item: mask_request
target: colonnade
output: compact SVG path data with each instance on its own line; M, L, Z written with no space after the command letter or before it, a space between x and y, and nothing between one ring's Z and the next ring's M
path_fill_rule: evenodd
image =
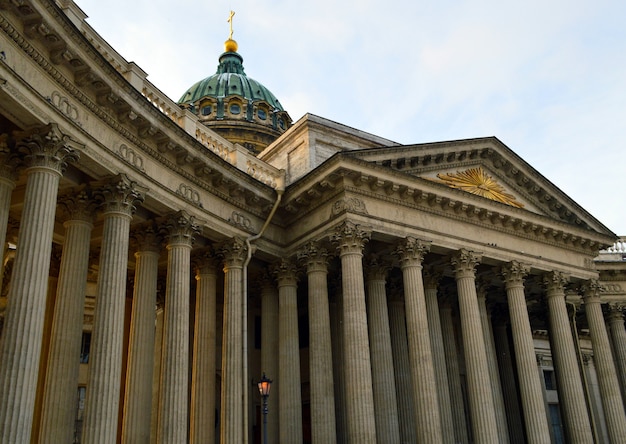
M134 212L148 191L122 174L58 195L59 182L67 163L77 161L78 154L53 124L20 139L26 186L6 316L0 343L0 443L30 442L32 429L39 429L39 442L71 442L85 289L95 209L99 210L103 221L87 395L82 443L107 443L117 441L121 393L124 389L121 440L128 443L150 442L150 406L159 402L158 441L215 443L217 339L216 303L219 266L223 267L224 295L221 355L220 443L244 443L244 400L243 365L243 271L248 245L240 237L194 250L194 239L203 223L182 210L131 228ZM277 380L272 395L277 405L269 425L273 442L302 443L302 374L298 333L298 285L306 285L308 298L311 429L313 442L451 442L503 443L523 432L528 443L550 443L550 431L523 284L531 265L513 261L493 267L503 281L516 369L511 359L498 359L496 351L509 347L502 330L494 334L483 290L477 290L476 268L482 262L480 253L462 248L451 253L437 270L426 263L431 243L408 236L397 240L387 259L365 248L371 237L370 228L346 219L317 240L302 247L293 258L283 258L270 267L261 285L262 340L261 370ZM568 442L592 443L592 432L565 302L566 275L558 270L542 274L559 395ZM605 325L598 282L590 280L581 287L590 333L608 434L613 442L626 442L626 421L623 398L616 387L624 384L626 361L626 336L623 316L613 311ZM65 231L39 427L33 424L55 216L63 220ZM155 310L159 259L163 243L168 251L159 400L153 399L152 386ZM122 379L124 317L129 252L132 248L136 257L126 379ZM523 421L503 414L513 373L517 375ZM334 293L329 292L329 259L335 253L339 260L341 280ZM190 277L195 268L197 285L193 345L190 336ZM16 179L13 169L1 169L0 196L10 196ZM0 208L0 240L6 241L10 199L6 198ZM389 293L388 272L394 265L401 271L401 285ZM455 291L443 295L441 269L451 270ZM464 401L461 374L465 375L467 406ZM300 283L300 269L305 271L306 284Z

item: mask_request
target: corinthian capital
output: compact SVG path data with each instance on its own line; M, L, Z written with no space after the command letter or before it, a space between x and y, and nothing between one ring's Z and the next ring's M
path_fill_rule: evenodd
M601 302L600 300L601 292L605 290L597 279L591 279L581 284L581 290L583 294L583 298L586 305L587 304L593 302Z
M158 253L161 248L163 237L160 232L154 221L149 221L133 227L130 232L130 238L133 248L138 252L144 252L149 251Z
M272 272L276 277L279 287L285 285L297 285L297 275L298 269L295 263L288 259L282 259L272 265Z
M194 235L199 232L199 227L196 218L183 211L179 211L166 217L164 221L162 231L169 245L177 244L191 246L194 239Z
M475 277L475 269L482 259L482 255L466 249L459 249L451 258L451 263L453 267L457 278L462 277Z
M309 242L297 252L297 257L298 261L307 266L307 272L318 271L322 271L326 272L330 255L327 249L320 246L318 242L314 241Z
M361 254L364 247L371 237L371 231L363 226L354 223L350 221L346 221L337 227L331 235L331 241L336 245L341 254L357 253Z
M235 237L227 241L222 242L217 249L219 256L223 258L225 267L227 268L234 267L241 267L247 257L248 248L244 240L239 237Z
M562 272L556 271L555 271L544 274L542 277L542 282L546 290L548 297L561 295L564 296L564 287L569 281L569 276Z
M388 261L383 259L380 254L370 253L365 257L364 262L364 268L366 279L371 281L376 280L386 280L387 275L391 267Z
M132 181L125 174L120 174L111 178L92 184L94 191L94 196L102 203L101 208L104 213L121 213L130 216L135 212L137 205L143 202L145 193L147 192L147 188L143 187Z
M43 167L52 169L61 174L63 173L69 162L76 162L79 158L79 153L70 146L70 138L60 131L57 124L53 123L27 131L16 133L17 139L16 149L24 155L25 164L29 167Z
M97 207L97 202L94 198L92 190L88 187L84 185L82 186L73 188L58 196L58 213L61 219L65 221L74 220L80 220L86 222L92 223L94 218L94 214Z
M514 286L523 286L525 276L529 273L530 269L530 265L518 262L519 261L511 261L500 268L500 273L505 283L507 289Z
M0 135L0 179L7 179L11 182L15 182L18 176L18 166L20 165L20 161L16 151L9 146L9 135L5 133ZM12 183L11 186L16 185Z
M396 247L394 254L399 259L401 267L402 268L409 266L420 266L425 256L430 250L430 243L426 241L412 237L407 237L399 242Z

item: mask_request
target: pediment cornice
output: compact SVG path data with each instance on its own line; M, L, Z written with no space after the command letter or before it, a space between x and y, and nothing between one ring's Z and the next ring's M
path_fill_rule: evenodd
M504 183L509 190L513 190L544 214L566 223L610 234L609 230L531 166L495 137L482 138L364 150L344 154L361 160L418 177L436 177L437 173L443 171L466 171L471 168L483 166L493 173L497 173L498 179Z
M334 156L316 170L288 188L281 207L283 219L296 220L305 217L322 205L345 194L361 196L366 204L370 199L383 200L399 205L485 227L527 239L543 242L595 256L599 250L614 242L613 237L587 228L526 210L490 200L438 183L379 165L375 165L350 157Z

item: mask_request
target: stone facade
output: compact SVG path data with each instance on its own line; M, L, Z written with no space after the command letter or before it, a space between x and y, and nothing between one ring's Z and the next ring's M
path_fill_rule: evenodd
M273 382L269 403L268 440L274 443L456 442L497 443L625 442L626 344L623 309L626 304L626 258L625 243L494 137L406 146L311 115L306 115L257 156L215 133L186 108L179 107L146 80L145 72L116 53L85 21L84 13L70 0L0 1L0 243L3 255L0 283L0 443L69 442L258 443L262 435L261 399L254 384L264 372Z

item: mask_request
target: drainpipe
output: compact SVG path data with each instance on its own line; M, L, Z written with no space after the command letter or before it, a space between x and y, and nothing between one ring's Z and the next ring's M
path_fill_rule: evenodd
M252 235L245 239L247 250L247 256L243 266L242 280L243 294L242 330L243 340L242 354L243 356L242 362L243 370L243 424L244 430L243 437L244 439L243 444L248 444L249 432L248 427L249 423L248 412L248 392L249 388L248 381L248 340L247 336L248 332L247 321L248 323L247 282L247 269L252 257L252 247L251 243L259 239L267 228L275 213L281 201L285 189L284 185L285 181L285 173L283 169L281 181L276 188L277 197L273 207L264 224L258 234Z
M566 301L566 305L572 305L571 325L577 356L578 364L583 386L583 391L585 396L587 411L591 426L594 443L599 443L598 433L593 411L591 395L586 374L585 371L579 337L577 329L576 315L577 311L576 305L572 302Z

